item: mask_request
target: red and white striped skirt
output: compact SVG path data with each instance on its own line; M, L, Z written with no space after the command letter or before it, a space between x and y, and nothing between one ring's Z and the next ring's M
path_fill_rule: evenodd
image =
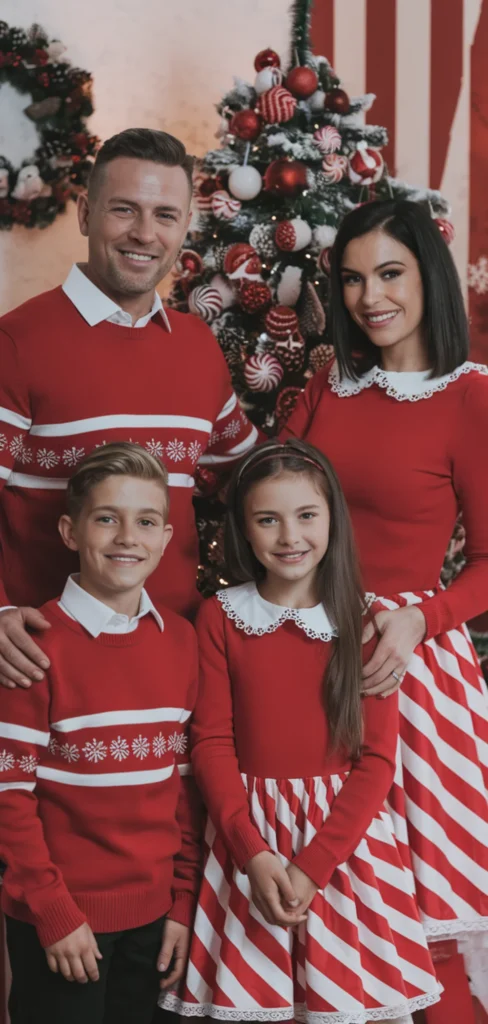
M209 822L206 839L206 860L186 978L178 993L163 995L161 1005L186 1016L202 1016L231 1021L295 1021L317 1024L361 1024L398 1018L439 1001L439 988L415 902L411 872L404 867L389 814L385 810L376 817L349 861L336 869L329 884L313 898L305 922L293 930L268 924L251 901L248 877L236 868L220 837ZM263 836L285 866L310 841L326 819L346 776L281 780L242 777L248 791L251 815Z
M476 653L465 625L420 644L412 656L399 692L400 720L400 746L395 779L389 800L396 838L406 868L413 872L418 907L428 940L459 939L459 948L466 952L488 935L488 696ZM391 610L421 602L436 592L409 593L373 602L372 611L384 608Z

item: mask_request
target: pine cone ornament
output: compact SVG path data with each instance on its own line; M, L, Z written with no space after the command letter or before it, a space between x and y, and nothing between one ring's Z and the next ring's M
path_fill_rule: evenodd
M320 299L312 282L307 280L300 303L299 321L301 333L307 338L314 335L322 335L326 326L326 317L324 308Z
M332 345L320 344L312 349L309 355L309 364L311 369L314 374L323 369L326 365L334 356L334 349Z

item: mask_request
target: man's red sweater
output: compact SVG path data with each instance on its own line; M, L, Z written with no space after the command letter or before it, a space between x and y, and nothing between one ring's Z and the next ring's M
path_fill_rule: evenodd
M196 463L218 471L229 466L255 443L256 431L239 408L223 354L209 328L196 317L168 310L169 333L159 313L144 328L127 328L106 321L90 327L60 287L27 302L0 320L0 517L0 604L39 605L59 594L68 575L77 570L76 556L60 546L56 523L64 508L66 480L83 456L102 444L118 440L132 440L162 459L168 469L174 537L165 557L164 570L154 572L147 587L151 597L186 615L197 606L196 576L198 549L192 498Z
M142 618L136 631L125 634L102 634L94 639L53 600L41 609L52 626L39 642L51 661L47 679L33 687L28 699L20 689L3 691L0 727L0 858L7 864L2 891L2 909L12 917L35 924L42 946L49 946L87 921L94 932L110 932L141 926L169 912L170 918L190 925L199 877L198 803L189 773L186 728L195 701L197 684L197 645L192 625L165 608L163 633L151 614Z

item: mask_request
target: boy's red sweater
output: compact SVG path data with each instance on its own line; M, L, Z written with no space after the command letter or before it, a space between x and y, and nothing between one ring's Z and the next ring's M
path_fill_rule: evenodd
M52 664L46 680L32 688L28 698L20 689L3 692L0 727L0 856L7 864L2 891L2 907L8 915L35 924L42 946L49 946L87 921L94 932L111 932L143 925L169 912L170 918L190 925L199 872L198 802L192 790L187 753L186 727L195 702L197 683L197 654L195 633L190 623L165 608L163 633L152 616L145 616L134 633L101 635L95 639L59 608L57 602L50 602L41 609L52 625L40 642Z

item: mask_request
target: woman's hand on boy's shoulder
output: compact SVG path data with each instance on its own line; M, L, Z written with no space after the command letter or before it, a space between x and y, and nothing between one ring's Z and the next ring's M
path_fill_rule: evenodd
M183 976L188 958L191 932L188 926L176 921L167 918L164 925L161 949L157 961L158 971L165 974L160 983L161 989L167 989L174 986Z
M95 936L87 922L60 940L45 948L45 952L49 968L54 973L61 973L66 980L84 984L89 981L99 981L99 973L97 961L102 959Z
M44 677L44 672L49 666L49 661L44 653L33 640L28 630L43 631L50 628L50 623L38 609L26 607L0 609L0 685L12 689L18 687L29 688L32 681L41 681Z

